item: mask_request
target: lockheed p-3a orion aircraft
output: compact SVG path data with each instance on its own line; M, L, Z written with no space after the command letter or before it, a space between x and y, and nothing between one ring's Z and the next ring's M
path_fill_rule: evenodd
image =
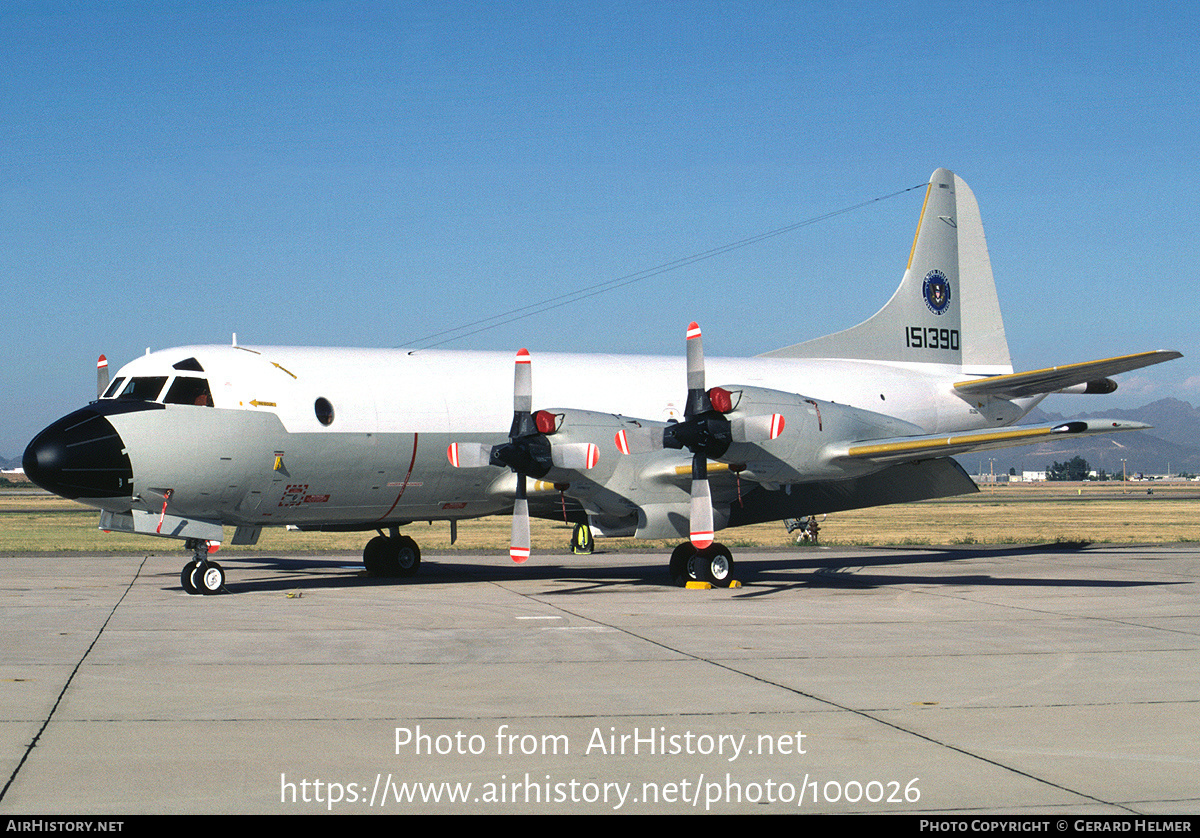
M38 486L101 510L100 528L182 540L191 554L180 579L189 594L223 591L226 573L210 554L231 526L233 545L255 544L263 527L288 526L303 530L378 532L364 546L364 564L373 575L404 577L419 571L420 547L400 529L411 523L512 515L511 557L520 563L530 556L530 515L589 524L595 537L681 538L668 563L673 580L728 585L734 577L734 557L714 534L741 525L978 491L952 455L1070 436L1133 430L1147 425L1103 419L1010 428L1050 392L1103 393L1116 389L1112 375L1181 357L1176 351L1153 351L1014 374L976 199L961 178L942 168L930 180L904 276L894 295L873 317L850 329L750 358L705 358L697 324L680 331L686 350L675 357L541 353L486 352L242 346L191 346L152 352L123 366L111 381L101 367L97 400L48 426L24 453L24 471Z

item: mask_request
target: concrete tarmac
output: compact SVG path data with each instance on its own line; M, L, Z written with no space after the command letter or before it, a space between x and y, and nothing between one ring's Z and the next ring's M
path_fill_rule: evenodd
M787 812L1021 814L1186 814L1200 811L1200 547L1062 546L923 549L811 548L785 552L735 550L742 588L686 591L664 585L666 556L648 552L571 556L540 553L518 568L504 556L428 555L417 579L400 583L363 578L357 557L219 557L228 573L228 594L189 597L178 584L184 555L8 557L0 561L0 812L14 814L263 813L590 813Z

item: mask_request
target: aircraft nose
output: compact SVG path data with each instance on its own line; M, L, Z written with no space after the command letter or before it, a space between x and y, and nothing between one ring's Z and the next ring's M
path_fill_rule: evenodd
M76 411L50 425L33 439L24 452L23 465L26 476L39 486L53 493L70 499L128 497L132 489L132 468L121 437L107 417L93 407L86 407Z

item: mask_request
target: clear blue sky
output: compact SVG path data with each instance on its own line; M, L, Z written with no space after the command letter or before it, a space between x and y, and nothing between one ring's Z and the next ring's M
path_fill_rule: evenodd
M8 397L0 455L18 455L36 430L94 396L94 360L105 351L115 367L150 348L193 343L277 344L396 346L529 302L600 283L921 183L941 165L968 181L980 202L1015 364L1023 370L1155 348L1180 349L1188 358L1122 377L1123 389L1109 399L1054 397L1045 406L1060 411L1134 405L1169 395L1200 402L1196 291L1200 190L1197 44L1200 16L1195 3L1081 3L551 2L543 3L8 2L0 7L0 277L9 317L0 381ZM872 314L890 296L902 273L923 197L919 190L628 287L447 345L452 348L682 352L682 330L692 318L703 323L709 354L753 354L848 326Z

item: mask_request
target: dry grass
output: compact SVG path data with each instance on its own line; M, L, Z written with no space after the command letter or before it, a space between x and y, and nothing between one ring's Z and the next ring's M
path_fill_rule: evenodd
M1125 493L1089 484L1071 484L1067 487L996 487L962 500L936 501L841 513L829 517L822 534L824 543L861 544L906 544L1042 543L1059 541L1169 543L1200 540L1200 492L1195 488L1165 489L1157 486L1151 495L1143 483Z
M876 508L831 514L822 524L821 541L827 545L932 545L982 543L1042 543L1060 541L1159 543L1200 541L1200 484L1078 484L999 485L964 498ZM40 495L0 494L0 553L119 552L167 552L180 549L178 542L97 531L98 513L66 500ZM457 543L450 546L448 523L414 524L404 529L426 550L504 551L508 540L508 519L494 518L460 522ZM272 552L360 552L370 533L299 533L268 529L253 550ZM795 542L780 523L773 523L725 531L719 537L731 547L788 547ZM532 528L534 549L564 550L571 530L561 522L535 521ZM626 538L602 542L606 550L657 549L672 546L674 542L644 542Z

